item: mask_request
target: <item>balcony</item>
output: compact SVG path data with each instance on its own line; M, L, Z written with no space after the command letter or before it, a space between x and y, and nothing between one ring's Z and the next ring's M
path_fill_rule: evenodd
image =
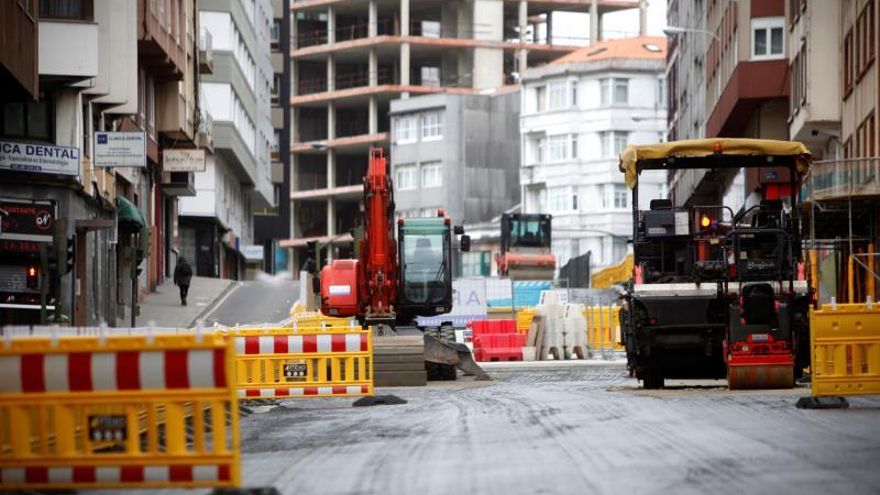
M192 197L196 195L194 176L194 172L166 172L162 174L161 190L167 195L170 196L182 197L187 196Z
M167 82L156 85L156 105L158 109L156 123L157 130L167 138L180 142L194 143L195 138L193 117L195 112L195 103L191 98L188 102L185 96L179 92L180 88L178 82Z
M99 56L98 49L99 31L98 24L86 22L70 22L50 20L39 21L38 62L40 76L61 80L75 81L97 77L99 73Z
M201 74L213 74L214 68L214 59L212 43L213 43L210 31L205 28L201 28L199 39L199 69Z
M178 26L169 23L170 17L165 15L165 5L161 2L138 0L138 63L149 70L153 76L159 80L182 80L187 58L183 43L187 42L186 37L177 31Z
M850 198L880 197L880 157L871 158L856 158L839 160L819 161L813 163L811 170L804 182L801 193L804 202L843 200Z

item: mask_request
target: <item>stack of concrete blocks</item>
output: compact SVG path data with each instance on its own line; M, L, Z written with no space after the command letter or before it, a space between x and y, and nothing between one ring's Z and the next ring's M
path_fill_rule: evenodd
M538 344L538 360L547 360L552 355L555 361L565 358L564 337L565 321L564 323L565 309L559 302L557 293L551 291L545 291L541 293L541 298L535 314L540 315L544 325L544 329L541 341Z
M567 304L565 307L565 314L563 319L564 353L565 359L570 359L574 356L580 359L584 359L588 354L586 334L586 320L583 314L583 306L580 304Z

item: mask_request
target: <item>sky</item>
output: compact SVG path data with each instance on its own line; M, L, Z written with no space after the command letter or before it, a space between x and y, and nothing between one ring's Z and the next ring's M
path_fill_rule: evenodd
M554 15L554 36L560 39L559 43L569 42L573 44L586 44L589 39L589 14L567 13L560 12ZM604 31L607 38L615 38L627 35L632 36L638 34L638 23L639 17L637 9L633 9L604 15ZM666 25L666 0L648 0L647 18L648 22L647 31L648 35L663 36L662 30Z

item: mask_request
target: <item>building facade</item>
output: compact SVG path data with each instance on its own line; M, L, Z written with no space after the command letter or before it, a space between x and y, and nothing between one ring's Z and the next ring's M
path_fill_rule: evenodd
M242 252L243 246L254 245L254 211L274 207L274 194L270 180L270 147L274 134L270 114L270 98L273 73L270 57L270 33L274 16L271 3L254 1L232 2L221 0L202 0L199 4L199 23L210 33L213 53L213 71L200 79L200 102L211 115L214 153L208 156L205 170L195 174L196 196L182 199L180 206L180 252L193 263L194 272L199 276L241 279L245 276L246 260Z
M591 251L592 265L599 268L619 262L628 251L626 239L632 235L630 193L618 168L618 156L627 144L662 142L667 122L664 80L666 53L666 39L654 37L638 37L600 42L584 48L547 65L527 71L523 80L521 129L522 143L521 182L524 213L548 213L553 215L552 247L559 267L570 259ZM640 180L640 202L666 196L666 174L643 174Z
M338 219L352 216L363 193L361 180L367 164L369 146L389 146L391 100L432 93L476 94L480 91L518 82L526 67L542 64L579 48L574 40L553 39L553 11L592 12L593 36L598 37L601 17L606 13L641 6L639 1L599 0L573 2L569 0L548 1L458 0L453 1L369 0L361 2L333 0L306 0L292 2L292 92L290 102L294 121L291 196L293 216L291 238L281 244L292 249L294 267L303 264L306 243L311 240L351 244L339 228Z
M705 59L707 47L712 38L705 32L706 26L705 1L669 0L667 8L667 25L677 27L685 27L693 30L669 36L668 43L666 83L668 88L667 115L667 140L672 141L705 137L706 109L706 82Z
M878 107L878 71L876 67L878 11L875 0L850 0L839 2L815 2L793 1L786 4L786 22L790 79L789 131L792 138L806 143L816 160L801 192L807 207L806 235L813 272L818 279L817 288L819 301L862 302L869 297L876 301L880 278L880 261L876 255L880 250L880 160L878 156L878 131L876 122ZM839 67L839 77L828 77L827 67Z
M195 83L198 69L197 25L194 0L149 1L74 0L67 2L9 2L2 18L4 33L16 33L17 44L5 35L0 50L4 72L14 73L14 81L4 77L0 93L18 100L3 102L0 136L0 191L4 220L0 240L3 244L3 322L69 321L78 325L116 324L121 319L128 320L133 304L170 274L174 244L173 220L178 195L191 193L192 176L166 172L161 159L167 148L197 148ZM103 150L109 139L131 139L134 156L117 162ZM34 284L23 284L23 270L40 274ZM36 221L39 229L28 233L26 225ZM17 86L35 89L30 92L23 93Z

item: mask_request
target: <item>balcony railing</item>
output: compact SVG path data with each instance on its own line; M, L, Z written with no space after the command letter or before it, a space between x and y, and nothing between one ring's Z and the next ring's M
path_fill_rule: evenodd
M199 113L198 136L198 146L213 150L213 120L211 115L203 107Z
M368 71L361 71L337 75L335 79L335 90L339 90L360 87L365 87L370 85L370 75ZM304 95L323 92L328 90L327 81L325 77L304 78L298 82L297 95ZM394 72L389 68L380 68L376 74L376 84L396 84L396 79Z
M880 157L871 157L869 158L855 158L814 162L802 189L802 198L806 201L816 200L817 201L839 199L848 197L871 196L880 195Z
M409 35L430 38L458 38L471 39L479 34L479 25L476 32L465 32L454 30L443 30L440 22L431 20L411 20L409 24ZM328 29L323 29L305 30L294 39L292 49L328 44ZM358 23L337 27L334 31L336 42L350 41L367 38L369 31L369 23ZM386 35L397 36L401 35L401 28L399 22L394 19L380 19L376 24L376 35ZM488 25L485 31L489 31Z

